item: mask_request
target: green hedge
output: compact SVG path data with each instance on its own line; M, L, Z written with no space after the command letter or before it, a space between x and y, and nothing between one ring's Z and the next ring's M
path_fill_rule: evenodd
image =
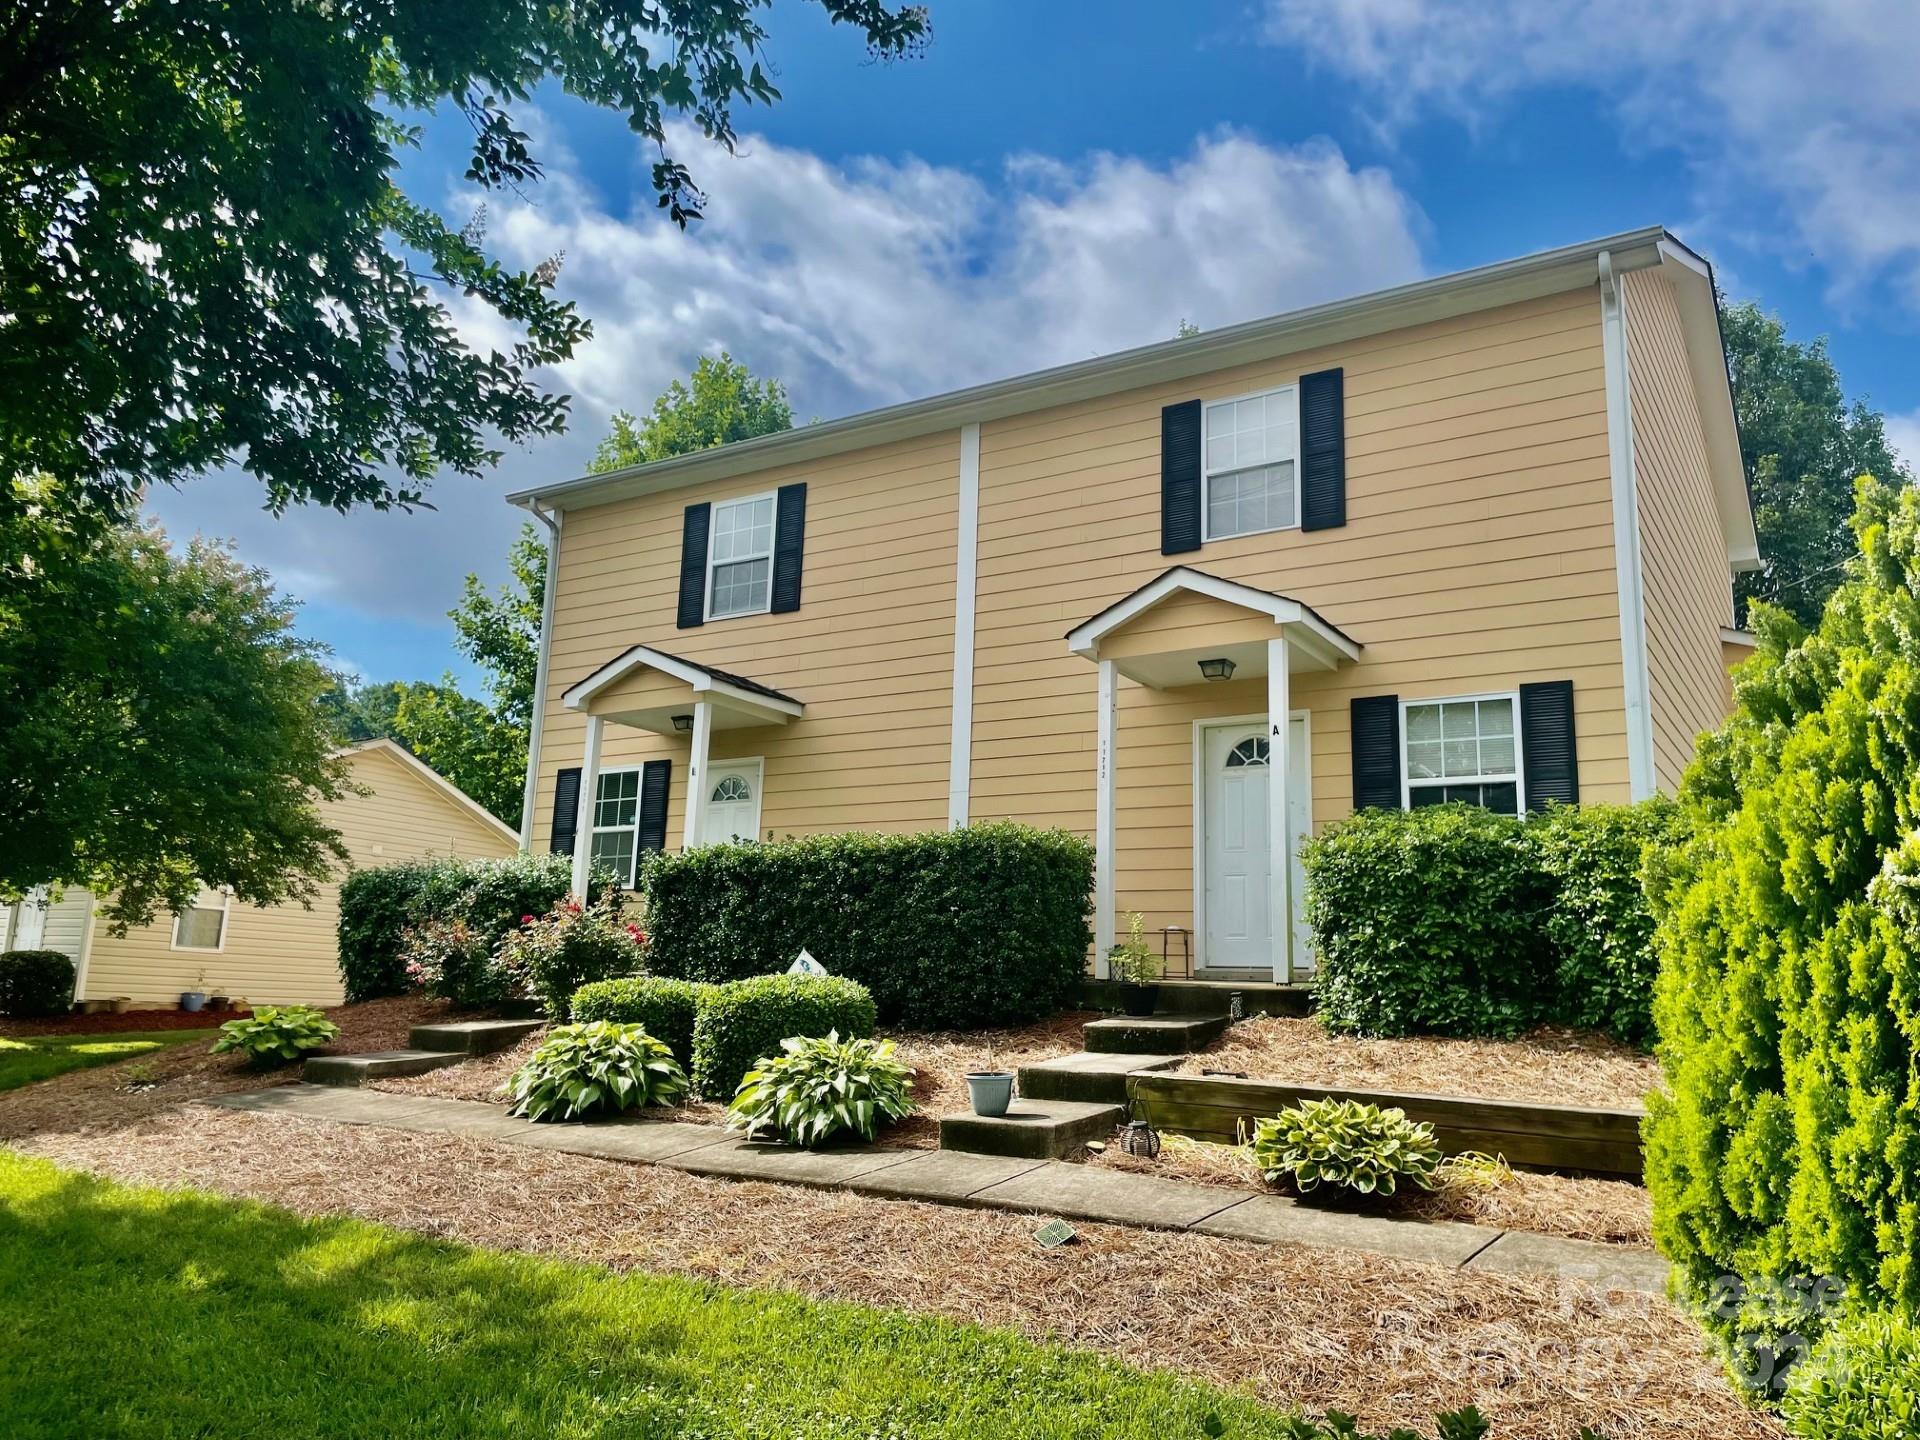
M579 1023L602 1021L643 1026L649 1034L666 1044L682 1067L692 1074L696 1012L703 994L717 987L665 977L638 977L594 982L577 989L572 1000L572 1018Z
M951 831L905 835L841 834L769 843L733 843L650 857L640 874L654 972L717 982L785 969L804 947L832 971L868 986L883 1020L916 1028L962 1028L1023 1023L1060 1010L1078 995L1089 944L1093 853L1086 839L1061 831L999 822Z
M504 932L527 915L543 915L570 890L571 859L561 855L523 855L494 860L430 859L352 871L340 884L337 955L349 1003L405 992L409 987L401 956L403 933L412 926L438 920L462 919L491 952Z
M1861 548L1811 636L1783 611L1755 603L1750 612L1758 649L1736 672L1734 716L1704 742L1680 789L1694 833L1649 879L1661 962L1654 1012L1667 1093L1653 1097L1644 1131L1656 1242L1674 1263L1683 1293L1709 1306L1722 1275L1780 1286L1800 1276L1826 1277L1843 1286L1851 1304L1920 1320L1920 775L1920 490L1863 482L1854 527ZM1776 1348L1764 1334L1712 1319L1737 1354Z
M780 1041L793 1036L822 1037L836 1031L841 1039L871 1037L876 1024L876 1001L867 988L846 978L780 974L758 976L708 987L699 995L692 1042L694 1087L707 1099L730 1100L743 1077L761 1058L779 1053Z
M62 952L41 949L0 952L0 1015L19 1018L47 1017L66 1013L74 997L75 968L72 960Z

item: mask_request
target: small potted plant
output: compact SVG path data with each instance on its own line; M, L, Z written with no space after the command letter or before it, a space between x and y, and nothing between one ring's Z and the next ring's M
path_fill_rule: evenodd
M1010 1106L1014 1084L1014 1073L996 1067L991 1046L989 1046L985 1065L981 1070L967 1072L966 1076L973 1113L986 1118L996 1118L1005 1116Z
M198 974L193 988L180 995L180 1006L183 1011L196 1012L202 1011L209 999L206 990L205 972L203 968Z
M1161 959L1152 952L1146 942L1143 916L1136 911L1128 914L1128 939L1112 948L1109 954L1109 980L1115 987L1120 1005L1125 1014L1135 1017L1149 1017L1155 1012L1163 967Z

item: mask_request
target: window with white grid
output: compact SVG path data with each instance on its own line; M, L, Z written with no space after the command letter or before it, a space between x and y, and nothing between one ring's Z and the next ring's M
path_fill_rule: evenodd
M1299 524L1297 474L1298 423L1296 389L1285 387L1253 395L1214 403L1206 406L1204 467L1207 540L1293 527Z
M1452 802L1473 803L1500 813L1517 814L1521 806L1520 741L1516 725L1517 697L1510 694L1434 701L1410 702L1403 707L1406 801L1409 807Z
M776 496L769 494L714 505L709 549L708 614L709 619L764 613L769 610Z

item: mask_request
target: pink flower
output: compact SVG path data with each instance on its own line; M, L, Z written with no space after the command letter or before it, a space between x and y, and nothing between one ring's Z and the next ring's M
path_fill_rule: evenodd
M523 914L520 920L520 924L524 926L532 924L535 917L530 914Z

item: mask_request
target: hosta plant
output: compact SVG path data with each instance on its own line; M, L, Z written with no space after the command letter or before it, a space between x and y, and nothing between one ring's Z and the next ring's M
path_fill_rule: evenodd
M603 1114L616 1114L641 1105L677 1103L688 1090L685 1072L666 1045L640 1026L603 1021L553 1027L528 1061L511 1075L503 1088L514 1114L535 1120L577 1120Z
M1426 1189L1433 1188L1443 1155L1430 1124L1411 1122L1401 1109L1330 1098L1301 1103L1255 1125L1253 1143L1255 1159L1269 1182L1289 1181L1304 1194L1325 1185L1366 1195L1393 1196L1402 1180Z
M254 1064L267 1065L300 1059L305 1053L323 1047L339 1035L339 1027L313 1006L257 1006L250 1015L226 1022L210 1053L243 1052Z
M792 1037L783 1041L781 1054L762 1059L745 1075L729 1108L728 1127L746 1130L750 1139L767 1132L796 1145L816 1146L845 1130L871 1141L881 1120L903 1119L913 1109L909 1091L913 1070L893 1057L893 1041L856 1038L841 1040L836 1030L823 1038Z

